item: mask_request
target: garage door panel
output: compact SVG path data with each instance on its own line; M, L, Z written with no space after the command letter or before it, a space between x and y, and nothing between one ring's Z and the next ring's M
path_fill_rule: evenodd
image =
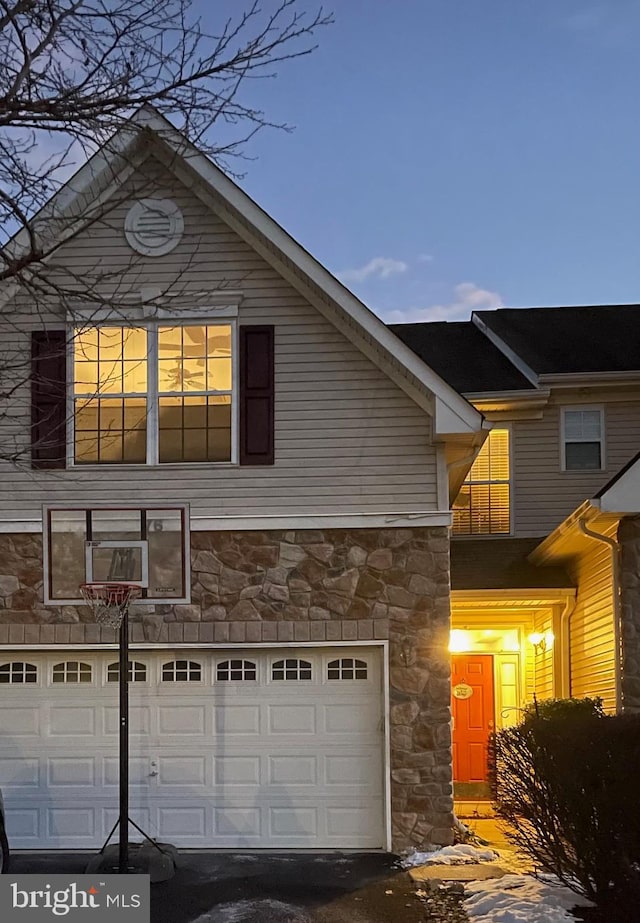
M149 705L130 705L129 714L129 726L130 738L141 735L148 736L151 732L151 709ZM103 717L103 734L110 736L116 736L119 732L119 708L115 706L113 707L107 707L102 709Z
M158 786L171 788L187 786L194 786L203 787L207 786L207 759L203 756L195 756L178 755L174 756L160 756L157 762L158 771L157 782Z
M15 756L11 757L0 758L0 777L2 790L6 793L11 789L33 789L37 791L40 786L40 760L36 757Z
M303 705L286 704L267 705L268 721L268 729L270 734L305 734L310 735L316 733L316 709L313 704Z
M368 700L356 703L344 702L321 706L324 718L323 727L326 732L330 734L361 735L368 732L378 724L380 717L379 709L374 704L370 704Z
M203 736L205 729L205 719L206 709L204 704L198 705L175 706L161 705L158 710L159 733L184 736Z
M319 832L319 812L317 807L313 807L301 805L276 806L269 809L269 829L270 835L275 841L279 838L285 839L289 842L296 840L317 840Z
M95 737L96 731L96 706L77 707L66 703L62 705L50 706L46 724L46 732L51 738L70 737Z
M150 833L156 830L156 824L151 812L148 808L135 804L135 796L130 800L129 813L129 818L144 830ZM100 811L102 835L104 840L115 826L118 819L118 812L117 808L111 807L102 807ZM133 827L130 830L130 840L139 840L139 836Z
M61 787L86 787L95 788L96 782L96 757L81 757L77 756L62 756L50 757L47 761L47 784L50 789Z
M97 832L97 813L93 807L72 807L62 805L50 807L46 810L46 828L49 839L55 844L56 840L62 845L85 842L92 845L95 841Z
M145 757L134 756L129 758L129 782L132 787L148 786L149 783L150 763L149 759ZM107 787L119 785L119 759L116 757L104 757L102 764L102 779L103 785Z
M19 842L25 848L35 848L42 842L41 817L41 809L37 807L25 807L18 809L13 809L7 804L5 814L7 827L11 843Z
M214 726L216 734L225 736L240 735L257 735L261 734L260 721L260 705L235 705L215 706Z
M216 807L213 812L214 824L214 833L218 836L236 842L236 838L252 838L258 842L262 835L261 811L259 807L253 807L228 805Z
M242 785L259 786L261 781L260 760L257 756L226 755L226 756L215 757L214 772L215 784L220 786L231 787Z
M316 785L318 781L318 757L314 755L303 756L295 753L268 757L268 783L273 786L278 785Z
M232 654L256 663L256 680L221 682L217 665L232 655L222 651L144 653L148 668L146 680L130 687L130 801L132 818L149 834L184 847L260 848L379 848L384 846L384 790L382 698L379 648L357 653L367 663L368 681L328 679L328 664L338 656L333 650L254 650ZM113 661L113 652L83 652L81 661L90 663L95 681L87 685L68 683L10 689L10 704L0 708L0 785L5 793L9 831L14 848L95 848L101 846L118 818L118 683L107 682L107 664ZM201 679L190 683L161 681L161 665L169 659L186 657L202 664ZM272 666L278 659L303 659L312 665L312 679L272 681ZM43 677L61 655L33 654ZM354 655L342 648L345 660Z
M179 807L167 807L158 808L158 829L160 837L168 840L184 838L205 839L207 831L207 808L203 806Z
M371 771L372 762L362 760L362 755L359 751L352 754L326 754L324 758L324 766L325 770L324 779L326 785L330 787L348 785L369 788L373 775ZM376 752L370 753L374 766L378 761Z
M40 711L38 707L16 707L10 702L0 710L0 733L5 740L11 737L17 738L28 737L39 738L41 733Z

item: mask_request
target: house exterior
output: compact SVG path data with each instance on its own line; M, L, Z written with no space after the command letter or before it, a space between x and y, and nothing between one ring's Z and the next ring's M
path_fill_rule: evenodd
M153 111L145 110L71 179L39 219L38 233L58 236L49 265L65 298L18 283L2 292L2 340L12 395L0 422L0 778L12 848L94 848L103 844L117 813L117 632L96 624L80 593L82 582L121 581L136 585L139 596L130 613L131 817L152 836L186 847L395 849L451 841L452 811L449 660L450 608L449 546L450 506L487 431L482 414L370 312L214 165Z
M640 307L636 305L480 310L467 322L393 326L394 332L488 418L493 427L455 501L451 548L454 787L458 799L486 797L486 740L491 730L514 722L523 706L534 698L599 696L609 712L634 711L640 706L640 597L638 575L640 547L640 361Z

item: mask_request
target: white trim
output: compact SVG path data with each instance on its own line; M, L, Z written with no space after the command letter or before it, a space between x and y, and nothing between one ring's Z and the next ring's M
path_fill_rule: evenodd
M476 312L472 312L471 321L487 338L517 369L523 376L529 380L535 388L538 384L538 374L488 325L486 321L482 320Z
M440 509L446 509L450 508L450 499L449 494L450 490L448 466L446 456L446 446L442 443L435 444L436 457L437 501Z
M479 431L481 424L481 417L470 404L428 366L358 299L289 235L238 186L217 167L166 119L149 105L135 112L130 123L133 127L145 127L156 133L160 141L178 158L182 158L206 186L220 197L314 284L387 353L392 356L430 392L434 394L458 421L456 432L469 433Z
M353 641L319 641L307 642L297 641L285 642L281 641L271 642L192 642L130 642L129 646L130 650L215 650L274 649L317 648L368 647L388 647L388 640L372 639ZM116 642L74 643L58 643L52 642L45 644L0 644L0 651L61 651L65 650L94 652L116 650L120 647Z
M389 640L294 642L226 643L180 643L176 644L160 643L132 642L129 646L130 651L160 651L203 650L221 652L228 650L289 650L297 648L311 649L378 648L382 654L382 699L383 733L381 743L383 751L383 790L384 794L383 817L385 848L388 853L392 851L391 757L390 738L390 685ZM43 645L0 644L0 651L32 651L61 653L65 651L106 652L119 650L119 644L54 644ZM97 671L92 670L92 681L91 686L95 685ZM91 684L73 684L78 686ZM102 680L107 682L103 675Z
M289 514L230 516L216 516L192 515L190 521L190 531L240 531L263 530L333 528L355 529L366 528L447 527L451 525L452 515L448 509L413 512L387 512L324 514ZM26 520L0 520L0 534L15 533L42 533L42 520L30 519ZM48 504L47 509L68 509L74 506L71 500L65 504ZM113 508L113 504L95 503L90 509ZM140 509L139 505L121 503L118 508ZM185 504L167 502L158 506L176 508ZM79 504L75 508L84 507L88 504ZM160 508L149 504L147 508Z
M158 310L152 318L141 315L136 325L146 333L146 391L113 394L97 390L90 394L77 394L75 388L75 325L85 312L81 310L67 314L67 384L66 457L68 470L90 469L103 472L108 469L166 467L167 463L159 463L159 404L161 398L198 396L209 397L229 397L231 408L231 434L230 459L223 461L182 461L167 464L180 467L196 465L221 467L237 465L237 448L239 437L234 428L234 409L239 403L239 360L238 353L237 304L226 317L206 315L206 308L201 309L201 316L197 316L193 310L174 313L165 317L174 321L177 327L186 326L191 318L206 327L222 326L230 328L231 348L231 390L215 390L159 392L159 331L163 318ZM88 401L111 398L123 399L144 399L146 403L146 461L136 462L75 462L75 400ZM129 329L127 325L114 309L105 309L111 320L106 317L99 323L94 312L95 329L106 327ZM127 311L127 320L133 320L131 312ZM239 425L235 410L235 429Z
M384 754L383 758L384 772L384 820L386 831L386 852L392 852L392 803L391 780L391 745L390 696L390 678L389 641L382 641L383 655L383 694L384 746Z
M605 407L601 404L581 404L577 405L565 405L560 408L559 422L560 426L560 468L561 472L583 474L593 471L603 471L607 470L606 457L605 424L606 424ZM568 412L584 412L599 412L600 418L600 440L567 440L566 435L565 419ZM566 448L567 442L582 444L582 443L600 441L600 466L596 468L566 468Z

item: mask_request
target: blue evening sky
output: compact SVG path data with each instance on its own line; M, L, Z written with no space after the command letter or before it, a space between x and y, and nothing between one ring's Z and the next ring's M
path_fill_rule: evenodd
M251 83L247 99L264 106L269 117L296 125L295 133L264 132L251 145L241 185L302 244L386 320L461 319L474 307L640 302L640 1L632 0L332 0L336 24L319 32L319 48L313 56L281 66L277 80Z

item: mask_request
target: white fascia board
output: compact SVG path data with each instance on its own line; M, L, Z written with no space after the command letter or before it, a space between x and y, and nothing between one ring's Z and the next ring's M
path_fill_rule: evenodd
M520 371L523 376L529 380L535 388L538 384L538 376L536 372L498 335L474 312L471 317L471 321L510 362Z
M457 429L445 431L461 433L475 432L481 428L481 416L466 400L431 369L358 299L298 243L240 188L163 117L148 106L134 115L133 121L154 131L159 137L177 156L181 156L204 183L223 199L317 286L385 350L399 361L426 389L434 394L451 412L450 422L457 418ZM436 435L441 435L436 425Z
M324 529L355 529L370 528L447 527L451 525L452 515L448 509L411 512L386 512L327 514L287 514L232 516L205 516L191 515L190 520L190 531L250 531ZM0 533L42 533L42 518L19 520L0 520Z
M598 504L601 512L612 513L623 515L640 514L640 458L628 468L609 488L602 492L597 500L592 500L594 504Z

